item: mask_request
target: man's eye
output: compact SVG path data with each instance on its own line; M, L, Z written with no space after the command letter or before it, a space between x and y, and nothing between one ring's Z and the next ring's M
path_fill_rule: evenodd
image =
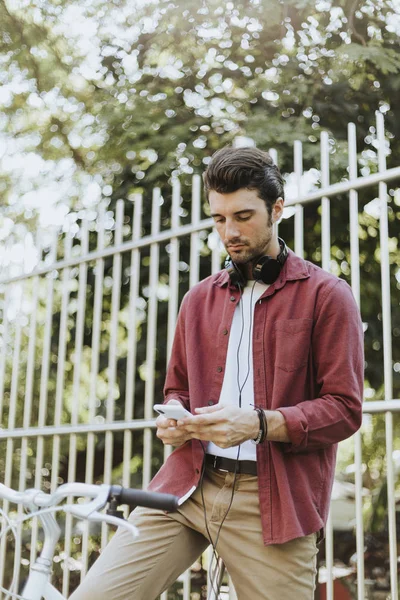
M251 215L247 216L239 216L238 219L240 221L246 221L250 219L251 217Z

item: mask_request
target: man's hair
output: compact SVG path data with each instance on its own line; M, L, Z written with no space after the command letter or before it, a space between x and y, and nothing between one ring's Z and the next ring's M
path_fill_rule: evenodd
M273 205L278 198L284 198L284 184L282 176L278 168L273 162L271 156L266 152L254 147L237 148L226 147L214 153L203 175L204 184L207 197L212 190L222 194L228 194L243 188L257 191L259 198L265 201L269 215L271 214Z

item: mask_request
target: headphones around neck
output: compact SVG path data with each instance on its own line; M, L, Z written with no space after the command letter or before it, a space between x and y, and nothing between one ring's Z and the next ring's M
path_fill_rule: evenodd
M278 238L280 248L280 252L275 260L272 256L265 255L258 258L253 262L252 273L254 280L262 282L266 284L271 284L275 282L279 275L285 263L288 256L288 249L283 239ZM228 256L225 262L225 267L229 275L231 283L237 287L244 287L247 282L244 275L238 266L232 260L229 256Z

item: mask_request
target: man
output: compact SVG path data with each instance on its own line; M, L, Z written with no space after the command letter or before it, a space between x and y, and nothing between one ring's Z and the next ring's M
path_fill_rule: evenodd
M177 447L149 485L151 490L173 493L181 498L179 512L172 514L137 508L130 517L141 532L136 542L123 529L117 533L72 599L153 600L196 560L210 543L225 562L240 600L311 600L315 585L317 542L322 536L328 512L334 473L337 443L353 434L361 424L363 385L363 343L360 316L348 284L291 253L277 236L275 225L282 216L284 197L282 176L268 154L253 148L224 148L213 156L203 179L213 220L231 259L229 267L199 283L183 298L165 384L165 403L180 403L194 415L177 422L160 416L157 420L157 436L165 443Z

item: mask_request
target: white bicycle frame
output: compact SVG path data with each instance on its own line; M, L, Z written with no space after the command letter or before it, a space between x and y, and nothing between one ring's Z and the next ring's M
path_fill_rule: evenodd
M30 569L29 576L22 593L23 600L65 600L64 596L50 583L53 559L57 543L62 533L53 512L40 514L40 509L55 507L64 499L69 496L84 497L93 497L92 501L82 504L66 504L59 507L64 513L69 513L78 518L93 521L101 521L118 526L123 526L130 530L134 536L138 536L138 530L131 524L117 517L98 512L105 506L108 501L111 486L104 484L100 486L96 485L75 483L61 485L53 494L48 494L36 489L31 489L24 492L18 492L0 484L0 497L16 504L22 504L29 509L32 513L36 513L42 524L45 536L42 552Z
M70 514L77 518L90 521L105 522L112 525L126 527L135 537L139 535L137 528L130 523L118 517L98 512L106 505L109 500L111 486L106 484L100 485L95 485L80 483L69 483L61 485L52 495L37 489L29 489L23 492L16 491L0 483L0 497L13 503L24 505L32 514L40 519L44 534L44 542L42 551L30 568L29 575L21 596L11 591L9 593L11 597L17 597L26 600L67 600L51 583L52 565L57 543L62 533L55 516L55 512L44 512L50 508L55 508L63 500L68 497L92 497L92 501L81 504L65 504L58 507L58 511ZM223 562L219 558L218 566L209 582L209 591L208 600L217 600L225 568ZM155 493L148 493L155 497L162 495Z

